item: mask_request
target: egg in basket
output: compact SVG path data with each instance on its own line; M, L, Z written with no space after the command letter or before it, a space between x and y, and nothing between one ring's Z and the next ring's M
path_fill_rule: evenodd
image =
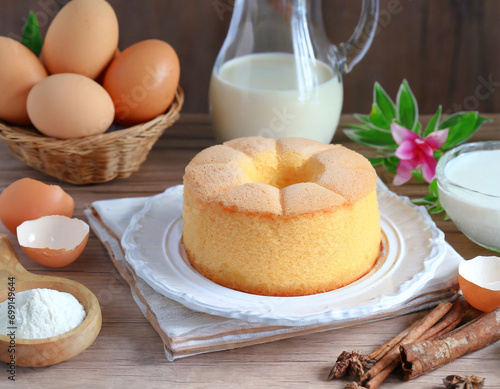
M8 37L0 37L0 58L4 58L0 66L0 140L6 141L13 154L26 164L49 175L74 184L99 183L126 177L137 171L152 147L165 130L178 119L184 96L179 84L180 66L176 52L167 42L154 39L138 42L121 52L117 49L119 36L117 16L111 6L104 0L72 0L61 9L49 26L39 58L34 50Z

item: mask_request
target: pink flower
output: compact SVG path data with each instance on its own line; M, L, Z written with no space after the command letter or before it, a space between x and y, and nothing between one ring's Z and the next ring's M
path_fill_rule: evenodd
M433 152L443 146L448 136L448 129L441 130L430 133L427 137L422 138L417 134L395 123L391 123L391 133L394 139L399 146L395 152L395 156L400 159L397 168L397 173L393 181L393 185L400 185L410 180L412 176L412 170L416 170L421 166L424 179L430 184L434 178L437 162L433 155Z

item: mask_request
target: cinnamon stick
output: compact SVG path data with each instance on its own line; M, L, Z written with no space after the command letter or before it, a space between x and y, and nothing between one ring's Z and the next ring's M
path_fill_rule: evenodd
M471 308L470 304L466 301L457 301L440 321L425 332L419 339L420 340L432 339L449 332L457 326L469 311ZM424 319L419 319L396 336L373 351L372 353L368 354L368 357L374 360L379 360L389 351L396 346L398 346L413 328L419 325Z
M473 308L465 301L457 301L452 307L438 322L422 334L418 340L419 341L436 338L443 334L447 333L454 329L470 311ZM396 357L391 364L386 367L379 373L364 384L367 389L376 389L400 363L400 359ZM416 322L408 328L407 334L411 329L420 324L425 318ZM383 347L382 345L375 352ZM396 340L400 335L392 340ZM392 341L385 343L388 344Z
M438 339L421 341L410 344L401 344L400 349L405 381L415 377L449 362L463 355L479 349L500 340L500 307L489 313L485 314L461 327Z
M369 370L390 351L395 348L398 351L392 361L380 371L371 376L368 381L361 381L365 386L355 383L351 383L352 387L366 388L373 389L378 387L399 364L399 347L403 340L408 341L408 336L413 329L421 325L431 315L436 315L434 310L425 317L416 321L411 325L396 336L377 348L371 353L367 355L360 354L357 352L348 352L344 351L338 358L329 375L328 380L341 377L347 374L358 376L365 376L365 371ZM424 332L417 340L420 341L430 339L434 339L453 330L473 308L465 301L459 301L454 304L442 318ZM445 307L436 318L446 310Z
M446 334L447 334L453 330L461 323L462 319L463 318L458 318L453 322L451 323L440 331L432 335L426 336L428 334L424 334L424 336L426 337L422 337L417 341L432 340L436 339L438 338Z
M466 300L456 302L453 306L440 321L425 332L418 340L419 341L430 339L434 339L453 330L462 320L470 310L471 306Z
M383 357L367 372L362 376L360 380L362 384L366 383L379 374L383 370L391 364L392 364L394 360L398 359L400 354L400 345L411 343L415 341L419 338L430 328L435 324L452 308L453 304L446 302L441 303L428 314L417 326L413 327L399 345L395 346Z
M329 373L327 380L331 380L342 377L348 374L355 376L362 376L367 371L387 353L391 349L399 345L402 339L404 339L410 331L413 328L421 322L421 320L417 320L410 326L405 329L399 334L374 350L371 354L365 355L355 351L343 351L338 357L335 363Z
M396 336L377 348L372 353L368 354L368 357L377 361L387 354L391 349L400 344L400 343L408 334L412 329L421 323L422 319L416 321L397 335Z
M379 387L380 385L399 364L399 358L396 358L386 367L379 373L372 378L367 382L364 385L366 389L375 389Z

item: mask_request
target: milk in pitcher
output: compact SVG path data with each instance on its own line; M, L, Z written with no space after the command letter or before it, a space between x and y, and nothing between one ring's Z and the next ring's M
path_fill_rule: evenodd
M224 63L218 74L212 73L210 91L211 113L216 135L221 142L240 137L259 136L275 138L288 137L303 137L326 143L331 142L339 121L343 99L343 86L340 78L323 62L306 58L298 58L291 54L281 53L262 53L241 56Z

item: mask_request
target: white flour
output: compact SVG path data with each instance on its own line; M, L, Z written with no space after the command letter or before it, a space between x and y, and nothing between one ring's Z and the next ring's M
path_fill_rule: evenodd
M49 289L33 289L24 291L15 294L15 324L10 323L8 315L8 300L0 303L0 333L6 335L13 329L7 327L17 327L15 330L15 336L19 339L41 339L59 335L71 330L79 325L84 319L86 314L84 308L74 296L70 294Z

